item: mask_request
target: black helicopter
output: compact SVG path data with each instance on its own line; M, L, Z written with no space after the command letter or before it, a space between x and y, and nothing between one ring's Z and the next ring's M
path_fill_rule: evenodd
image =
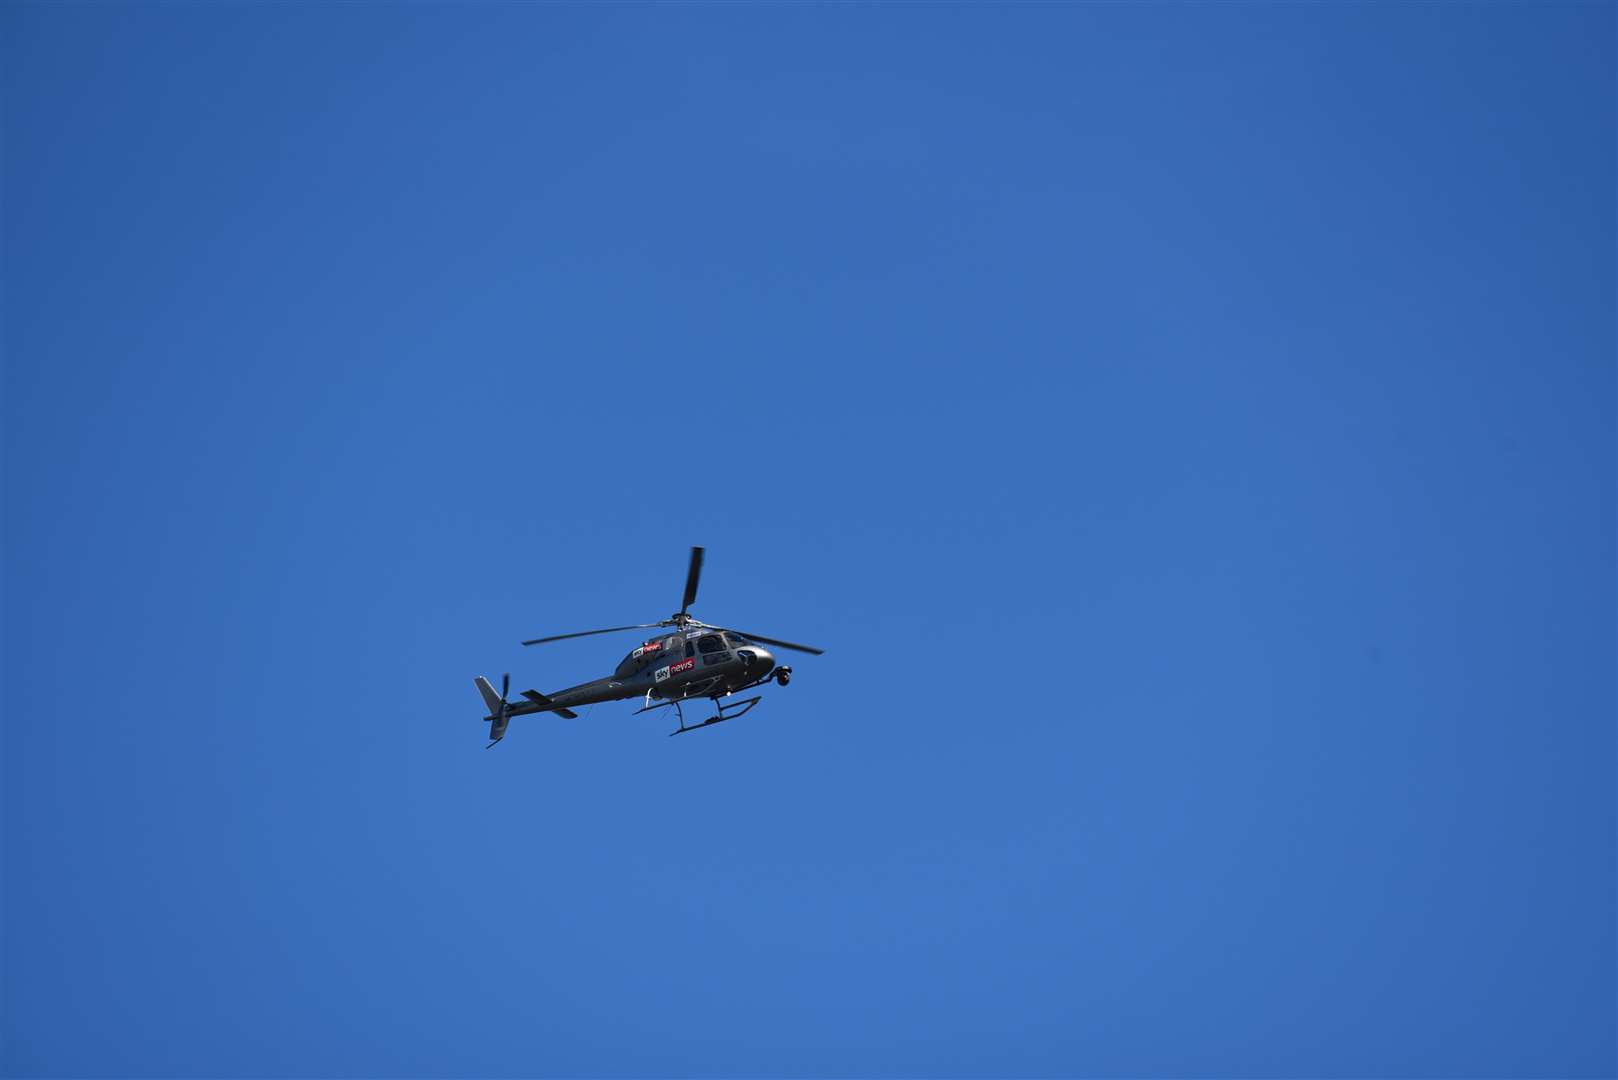
M491 724L489 749L502 740L512 716L549 712L575 719L574 707L644 696L644 704L635 714L672 706L680 724L671 736L745 715L761 700L762 695L722 704L721 698L774 681L782 687L789 683L793 669L777 665L764 644L821 656L822 649L703 623L688 613L696 597L706 549L692 547L682 607L668 619L658 622L558 635L521 642L526 646L591 635L641 629L672 627L674 632L647 640L621 660L614 674L547 695L534 690L521 691L522 702L508 702L510 675L505 673L499 694L482 675L474 680L490 712L483 720ZM717 707L715 716L689 726L684 722L682 702L706 697Z

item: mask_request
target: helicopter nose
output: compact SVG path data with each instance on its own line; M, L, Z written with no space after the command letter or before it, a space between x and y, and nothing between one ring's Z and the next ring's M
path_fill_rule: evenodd
M772 654L762 647L755 645L750 645L747 649L738 654L746 658L746 669L749 676L755 678L761 678L773 669L775 664Z

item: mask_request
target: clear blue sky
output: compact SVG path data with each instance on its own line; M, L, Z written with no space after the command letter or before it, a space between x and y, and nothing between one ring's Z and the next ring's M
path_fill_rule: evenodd
M1611 1076L1618 1066L1615 300L1615 12L1612 5L696 6L9 4L4 9L4 1072L42 1076ZM698 615L827 647L747 720L671 741L666 719L603 705L577 721L522 719L487 753L474 674L547 690L606 673L633 637L520 649L520 638L666 616L693 542L711 551Z

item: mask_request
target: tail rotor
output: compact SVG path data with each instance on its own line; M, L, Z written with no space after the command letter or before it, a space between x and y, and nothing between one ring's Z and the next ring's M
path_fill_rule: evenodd
M510 676L509 672L503 675L501 690L497 695L489 682L481 676L476 677L475 682L489 710L489 714L485 719L491 722L490 736L491 740L487 748L492 748L504 737L510 718L510 703L506 700L509 693Z

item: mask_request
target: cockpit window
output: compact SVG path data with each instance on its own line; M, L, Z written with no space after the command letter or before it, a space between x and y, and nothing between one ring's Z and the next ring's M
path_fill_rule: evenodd
M671 636L663 639L647 641L624 658L615 671L615 678L627 678L640 669L673 654L682 640L679 636Z
M743 647L751 644L751 642L741 635L734 632L727 632L726 636L730 644L734 647Z
M721 636L717 634L710 634L697 638L697 646L700 652L707 653L722 651L725 647Z

